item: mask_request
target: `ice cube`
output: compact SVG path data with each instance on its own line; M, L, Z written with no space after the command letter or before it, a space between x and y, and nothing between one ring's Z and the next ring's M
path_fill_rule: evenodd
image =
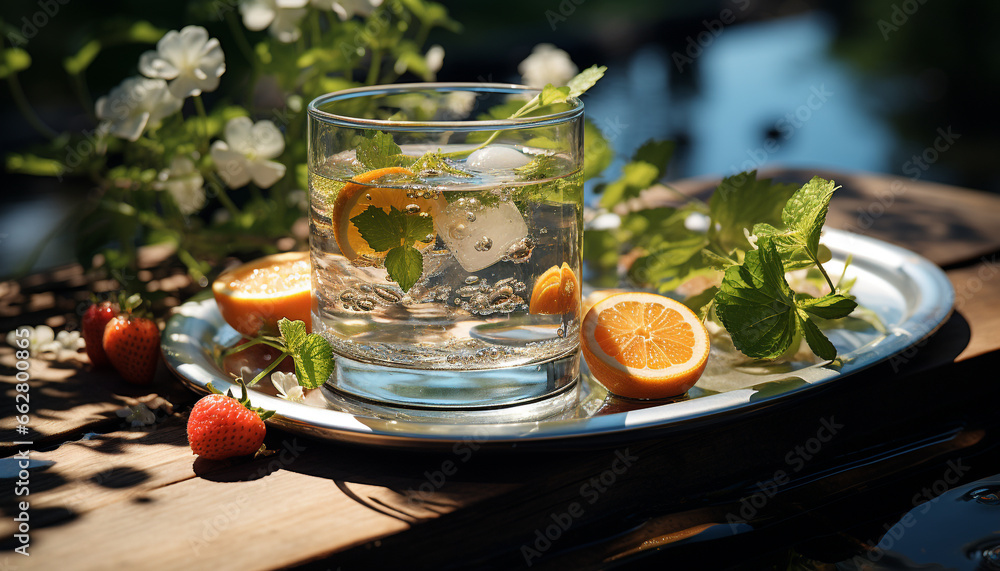
M463 197L447 205L434 219L437 233L465 271L474 272L490 266L499 261L511 246L526 236L528 232L523 216L511 201L505 201L493 206L485 206L475 197ZM487 241L491 246L485 248Z
M466 167L480 171L518 168L527 164L532 160L527 155L511 147L502 145L492 145L476 150L469 155L466 161Z

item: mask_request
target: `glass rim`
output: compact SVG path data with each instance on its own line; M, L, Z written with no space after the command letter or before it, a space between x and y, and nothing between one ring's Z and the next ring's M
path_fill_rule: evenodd
M538 94L542 89L510 83L443 82L424 82L365 86L336 91L316 97L308 105L307 112L310 119L337 126L357 128L374 128L390 131L421 130L440 130L465 131L522 129L563 123L583 115L584 103L578 97L571 97L567 100L573 107L559 112L538 116L509 119L483 120L401 121L397 120L367 119L336 114L319 108L327 103L359 97L383 94L397 94L418 91L455 91L517 94L521 93Z

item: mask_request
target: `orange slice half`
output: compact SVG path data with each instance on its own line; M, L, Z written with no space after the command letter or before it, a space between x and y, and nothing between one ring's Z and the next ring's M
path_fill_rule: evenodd
M261 334L278 335L277 322L283 317L293 320L303 320L309 330L311 323L311 266L308 252L291 252L266 256L224 272L213 282L212 289L221 314L225 321L243 335L254 336Z
M629 398L654 399L681 395L694 386L706 367L710 346L708 332L697 316L683 304L669 298L651 293L630 292L612 295L595 304L584 318L582 332L582 349L585 360L592 373L611 393Z

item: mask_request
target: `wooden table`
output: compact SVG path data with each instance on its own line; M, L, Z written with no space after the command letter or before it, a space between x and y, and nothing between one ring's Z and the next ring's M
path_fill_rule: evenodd
M185 441L186 414L196 397L162 369L150 388L132 387L108 372L91 372L83 355L65 362L30 360L30 435L14 436L15 357L9 347L0 348L0 375L5 396L0 423L3 476L0 569L228 568L249 570L302 566L320 569L444 568L599 568L638 561L684 568L721 566L750 561L769 564L800 556L832 563L869 550L889 525L915 506L914 494L939 479L951 460L968 464L959 484L1000 473L1000 385L996 374L1000 366L1000 197L935 184L860 173L819 173L844 185L834 199L828 223L911 248L944 267L956 291L956 311L938 334L902 359L719 423L669 432L619 447L561 452L460 450L447 454L388 451L316 441L270 428L266 444L278 453L252 461L210 462L195 459ZM69 267L0 286L0 332L21 324L76 325L77 303L91 286L77 268ZM174 405L153 428L129 429L114 411L150 397L153 392ZM789 470L789 453L819 434L824 424L836 434L796 470ZM19 501L29 501L29 558L15 553ZM27 496L15 496L18 452L31 456ZM163 289L175 289L185 282L172 268L160 279ZM712 181L688 180L677 184L687 192L703 192ZM804 181L817 171L779 171L782 179ZM659 200L654 188L642 200Z

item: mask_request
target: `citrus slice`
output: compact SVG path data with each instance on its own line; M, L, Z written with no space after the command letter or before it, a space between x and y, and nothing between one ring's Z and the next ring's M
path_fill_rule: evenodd
M278 334L277 322L283 317L293 320L303 320L309 330L311 325L311 266L308 252L291 252L266 256L244 264L223 273L213 282L212 289L221 314L225 321L243 335L252 336L263 334L274 335Z
M580 303L580 284L575 272L564 262L561 266L552 266L547 270L536 280L529 303L529 314L554 315L576 312Z
M331 219L336 243L345 257L351 261L363 256L377 260L385 257L387 251L376 251L369 246L351 219L364 211L370 206L379 207L388 214L392 208L411 214L428 215L433 216L437 211L437 201L432 199L407 197L407 191L402 189L371 186L377 180L388 175L414 175L410 170L402 167L387 167L366 172L352 178L338 193L334 203ZM425 240L415 242L414 246L421 250L433 244L436 234L431 233Z
M593 375L612 393L620 396L643 399L655 399L681 395L693 386L704 372L710 349L708 332L697 316L683 304L664 296L648 293L630 292L612 295L595 304L584 318L582 333L582 353Z

